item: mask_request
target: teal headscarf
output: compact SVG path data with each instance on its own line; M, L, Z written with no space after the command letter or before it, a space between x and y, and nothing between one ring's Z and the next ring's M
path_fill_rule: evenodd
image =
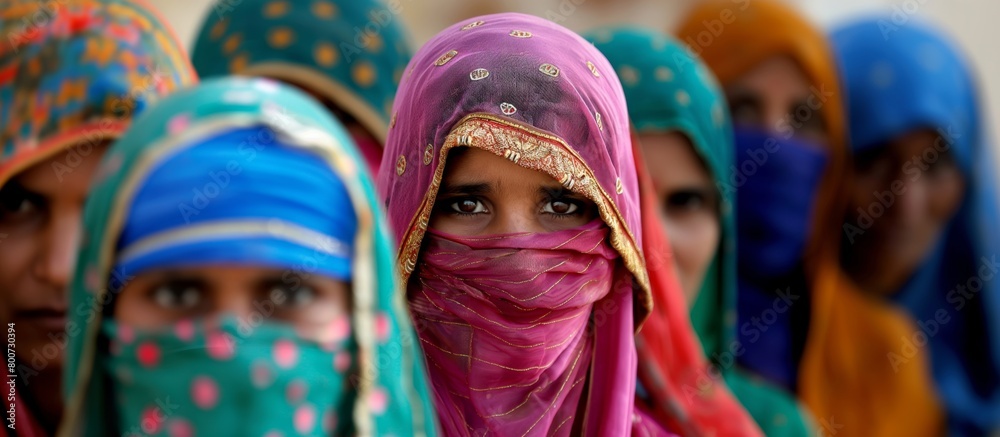
M130 130L110 148L100 166L84 214L85 233L71 287L68 355L64 383L67 405L61 435L103 436L127 431L129 422L152 436L205 430L200 424L264 432L276 430L286 434L343 431L361 435L436 435L436 418L429 399L423 361L394 267L395 252L376 199L372 180L343 128L316 102L297 91L268 80L230 78L212 80L170 96L137 119ZM344 185L357 222L351 247L351 321L332 325L330 341L317 348L301 341L293 330L276 323L248 334L229 319L183 322L167 332L137 332L109 319L115 297L132 277L122 277L112 268L121 255L116 252L135 197L157 167L183 151L230 132L253 128L267 129L281 144L311 155L328 167ZM268 414L232 415L232 408L213 416L214 409L236 398ZM253 396L254 391L238 391L233 386L248 387L247 377L258 387L279 388L284 396ZM164 365L170 363L207 363L193 371ZM214 239L217 234L185 234L185 241ZM302 385L318 372L328 376L320 384ZM147 392L125 389L133 381ZM162 391L163 396L150 397L150 386ZM274 345L265 351L240 347ZM237 189L238 175L224 189ZM156 378L170 383L157 385L150 382ZM142 396L142 403L135 403L133 396ZM302 366L321 360L323 365ZM288 403L297 408L289 415ZM331 406L336 399L349 401ZM337 353L350 350L350 357Z
M392 105L396 90L412 53L397 10L376 0L299 0L219 0L210 10L195 43L192 58L195 69L202 78L236 74L268 77L295 84L327 100L355 119L371 133L380 144L384 142L391 117Z
M759 380L749 377L736 366L732 350L736 342L736 290L734 193L723 186L733 160L734 147L729 112L721 89L710 70L683 45L669 37L653 31L628 28L594 30L586 36L610 61L622 81L632 125L639 134L654 132L680 132L688 138L720 188L720 245L703 281L698 297L690 312L692 323L706 353L721 371L727 384L768 436L807 436L811 427L798 402L788 394ZM660 171L651 167L650 173Z

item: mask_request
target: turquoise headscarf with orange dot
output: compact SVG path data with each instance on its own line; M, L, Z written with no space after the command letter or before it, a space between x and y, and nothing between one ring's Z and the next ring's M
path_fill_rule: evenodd
M195 68L202 77L236 74L268 77L294 84L324 99L360 123L380 143L384 142L391 119L392 103L399 83L412 54L399 14L400 3L388 4L372 0L244 0L240 2L222 0L216 3L203 23L195 44L192 58Z
M720 243L690 312L691 320L706 355L711 358L733 393L753 417L765 435L791 437L812 435L812 424L805 410L793 396L737 367L731 352L739 344L736 339L736 268L735 197L732 191L725 189L734 152L733 135L729 112L722 90L711 71L683 44L666 35L649 30L630 28L612 28L593 31L585 35L609 60L622 80L632 125L639 134L678 132L688 138L697 156L704 162L706 170L720 188ZM659 173L665 170L649 167L650 173Z

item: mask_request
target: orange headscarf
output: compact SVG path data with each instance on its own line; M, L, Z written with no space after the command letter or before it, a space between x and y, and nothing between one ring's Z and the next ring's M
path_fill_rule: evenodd
M814 88L813 92L827 97L820 111L830 138L829 164L817 197L809 245L804 256L812 294L812 308L807 343L799 368L799 395L816 417L819 426L829 433L872 436L926 435L933 430L943 430L944 418L933 390L929 364L924 354L918 354L905 365L894 366L887 357L890 352L899 353L902 341L918 329L908 317L881 301L862 294L840 270L838 256L839 233L845 196L841 189L847 170L847 136L842 98L836 65L827 41L823 34L794 10L774 0L719 0L706 2L695 8L682 23L677 35L701 56L725 86L763 61L776 56L786 56L797 62Z

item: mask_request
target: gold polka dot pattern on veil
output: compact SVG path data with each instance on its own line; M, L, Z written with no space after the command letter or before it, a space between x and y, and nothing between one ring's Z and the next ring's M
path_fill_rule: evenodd
M315 1L312 6L312 11L316 16L324 19L328 19L334 17L338 11L337 6L333 3L329 1Z
M293 43L295 35L293 31L286 27L277 27L279 28L272 29L268 35L268 43L274 48L280 49L288 47Z
M323 67L332 67L339 61L339 52L335 46L331 43L326 42L318 43L314 51L314 56L317 63L318 64Z
M263 13L266 18L279 18L283 16L288 13L289 9L289 5L288 1L282 0L277 0L269 3L265 6Z
M375 81L377 74L375 69L369 61L357 61L352 70L352 78L354 82L363 87L370 87Z

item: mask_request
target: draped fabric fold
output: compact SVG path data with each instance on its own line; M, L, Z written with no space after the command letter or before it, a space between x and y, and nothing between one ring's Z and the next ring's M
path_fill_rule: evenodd
M425 327L420 337L429 365L443 373L466 376L442 379L435 390L438 404L452 405L441 413L457 415L443 420L444 425L463 422L477 434L502 435L514 430L548 430L547 434L568 435L586 385L585 381L594 344L588 323L595 304L608 295L618 255L605 243L609 230L598 221L584 228L539 235L529 234L482 238L461 238L429 230L413 287L410 303L417 325Z

